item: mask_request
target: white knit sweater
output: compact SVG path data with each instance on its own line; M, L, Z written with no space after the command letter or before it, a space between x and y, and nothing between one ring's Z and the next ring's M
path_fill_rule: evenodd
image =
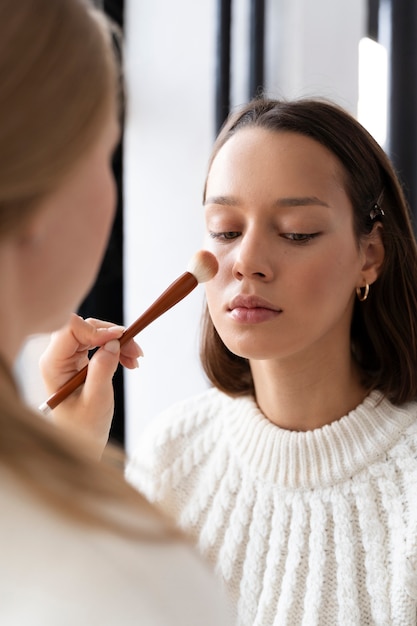
M238 608L239 624L261 626L334 626L411 626L417 623L417 402L397 408L375 391L357 409L330 425L310 432L295 432L281 429L268 421L251 398L233 399L213 389L172 407L152 423L127 471L128 479L196 538L200 548L224 579Z

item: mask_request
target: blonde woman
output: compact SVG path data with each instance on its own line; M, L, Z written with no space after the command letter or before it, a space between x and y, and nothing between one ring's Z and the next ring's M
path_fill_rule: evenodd
M119 460L113 455L98 464L95 450L102 447L103 427L95 425L94 439L75 435L76 429L60 430L24 406L12 374L13 364L28 334L54 331L67 322L93 282L105 248L114 214L115 192L110 160L119 136L117 101L118 76L112 52L110 28L102 16L81 0L2 0L0 7L0 317L0 623L8 626L139 625L159 626L172 625L184 626L229 624L223 597L212 577L182 537L123 480ZM131 342L120 355L117 339L123 330L72 316L75 332L66 345L67 351L76 338L87 346L102 346L91 364L99 383L87 381L79 405L91 395L98 394L97 415L111 416L113 408L111 377L119 360L132 368L141 350ZM81 408L75 418L81 422L89 416ZM73 356L78 366L83 363L83 352ZM94 424L96 414L88 414Z

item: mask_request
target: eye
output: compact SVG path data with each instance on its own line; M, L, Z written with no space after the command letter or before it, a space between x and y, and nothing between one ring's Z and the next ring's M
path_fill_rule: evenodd
M285 233L281 235L284 238L295 243L301 244L305 244L309 242L321 234L317 232L318 233Z
M225 241L233 240L233 239L237 238L240 234L240 232L236 231L232 231L218 232L210 231L209 233L210 237L216 240Z

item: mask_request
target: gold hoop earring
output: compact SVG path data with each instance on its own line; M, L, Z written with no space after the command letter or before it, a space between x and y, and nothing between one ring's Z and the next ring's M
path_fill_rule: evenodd
M365 283L367 284L363 287L357 287L356 289L356 293L359 301L362 302L366 300L367 300L369 293L369 288L370 290L369 284Z

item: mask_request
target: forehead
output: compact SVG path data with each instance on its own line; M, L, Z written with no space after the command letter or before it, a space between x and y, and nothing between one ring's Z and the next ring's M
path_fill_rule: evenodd
M250 176L251 180L257 179L267 185L284 183L289 184L293 181L298 187L303 182L311 184L314 180L319 184L336 184L344 188L344 183L346 175L344 168L337 157L327 148L314 139L295 132L270 130L257 127L247 127L237 131L219 150L213 160L208 175L207 186L222 181L231 183L239 177L240 181Z

